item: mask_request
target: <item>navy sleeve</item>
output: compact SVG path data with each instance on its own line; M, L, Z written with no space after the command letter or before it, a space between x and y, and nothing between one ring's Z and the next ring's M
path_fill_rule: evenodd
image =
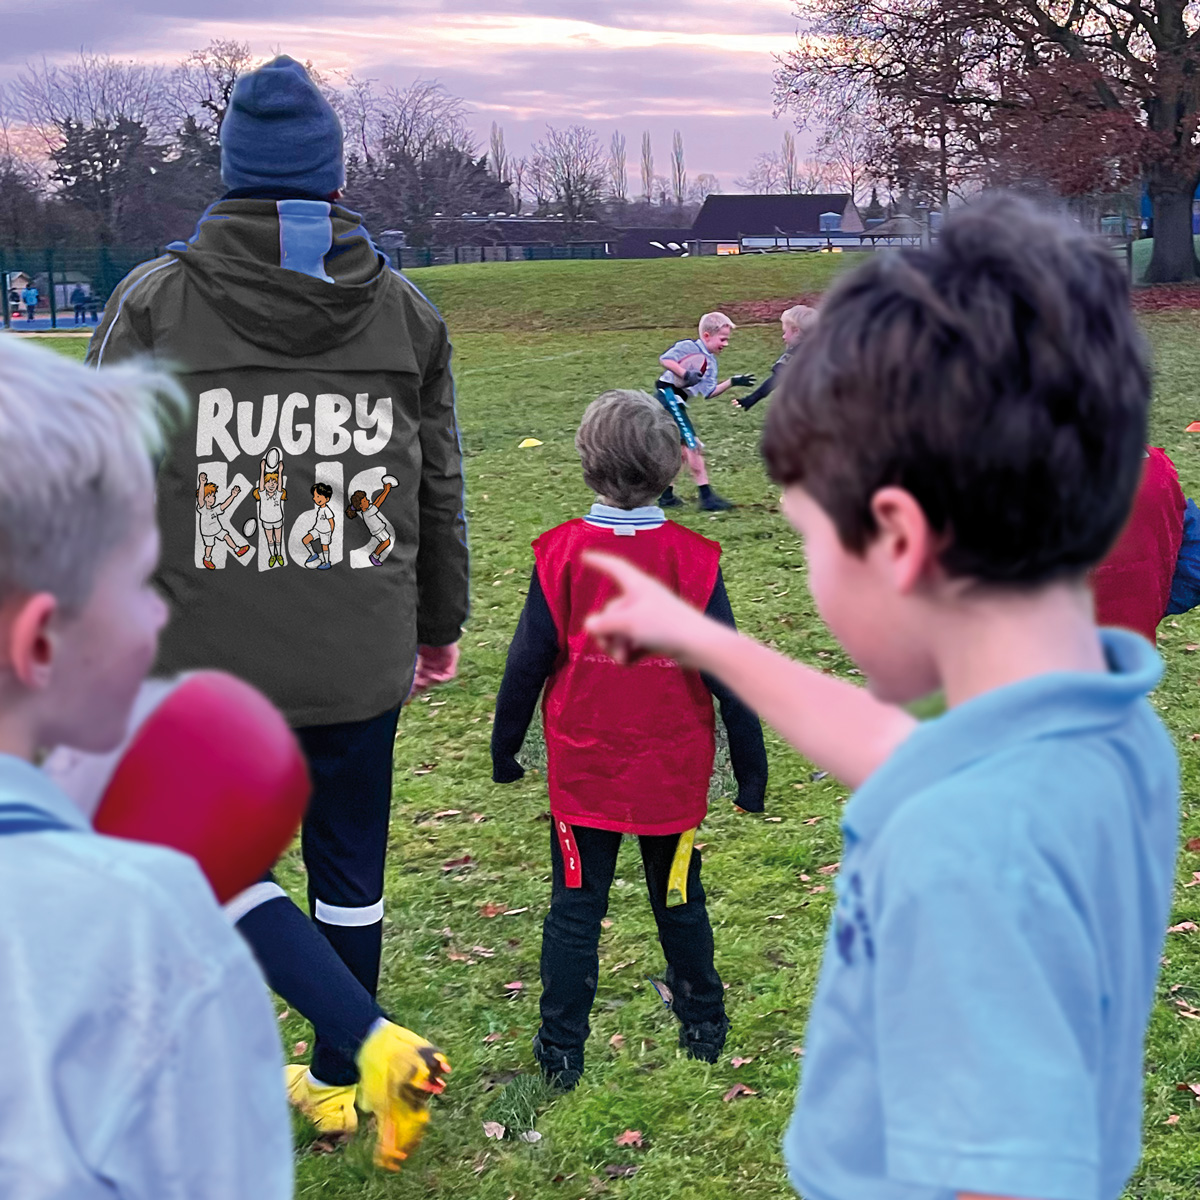
M508 783L523 778L524 770L516 759L535 711L542 688L553 668L559 653L557 632L535 568L532 574L525 605L508 652L505 671L497 699L491 742L494 783Z
M1193 499L1188 499L1184 516L1183 536L1172 582L1170 600L1166 615L1180 614L1200 606L1200 510Z
M778 364L775 364L768 375L756 389L739 400L740 407L747 410L754 406L757 402L771 394L777 382L776 376Z
M727 732L731 764L738 786L737 806L747 811L763 812L768 769L762 729L757 715L727 687L717 679L702 673L702 678L719 705L722 719ZM734 629L736 625L721 573L719 572L705 611L709 617Z

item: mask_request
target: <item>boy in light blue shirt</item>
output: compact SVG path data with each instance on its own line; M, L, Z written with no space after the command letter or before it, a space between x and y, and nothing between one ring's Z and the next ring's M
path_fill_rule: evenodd
M149 582L159 554L150 456L160 447L156 405L175 402L175 387L164 378L130 366L94 372L53 353L6 340L0 346L0 912L0 1196L23 1200L284 1200L292 1195L292 1155L278 1032L263 980L245 944L224 918L195 861L171 850L99 836L35 762L56 745L102 754L120 744L136 694L151 664L167 610Z
M859 790L845 808L837 902L809 1024L801 1090L784 1146L792 1182L806 1200L1117 1200L1140 1153L1143 1046L1171 899L1178 816L1178 772L1172 745L1146 699L1162 671L1154 650L1136 634L1095 628L1086 578L1122 529L1140 476L1150 379L1123 276L1104 247L1020 201L1001 197L983 200L950 219L935 247L875 258L832 289L802 360L785 377L766 423L763 448L771 476L784 486L783 510L804 537L810 589L821 614L868 679L866 691L803 666L705 619L621 560L595 560L624 590L588 627L620 659L651 649L721 679L801 751ZM919 727L900 706L941 689L947 713Z

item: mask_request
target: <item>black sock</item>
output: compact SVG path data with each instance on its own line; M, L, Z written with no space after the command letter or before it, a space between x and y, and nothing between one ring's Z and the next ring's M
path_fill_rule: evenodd
M338 1086L357 1082L358 1074L354 1059L371 1026L383 1014L368 990L360 983L312 921L286 897L277 897L253 908L236 925L252 949L271 988L313 1025L318 1041L312 1060L312 1074L325 1083Z
M673 485L668 485L666 489L660 494L660 500L665 500L673 498L674 494L673 489Z
M707 498L711 493L711 486L708 484L698 485L698 494L701 499Z

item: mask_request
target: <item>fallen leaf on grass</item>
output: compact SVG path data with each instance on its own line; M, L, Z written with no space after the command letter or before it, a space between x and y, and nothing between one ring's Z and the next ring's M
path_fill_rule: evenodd
M524 983L521 981L513 981L504 984L505 990L514 994L520 991L524 988Z
M1200 648L1200 644L1194 643L1188 643L1183 647L1184 651L1190 653L1194 652Z
M1193 932L1200 930L1196 923L1191 921L1185 921L1173 926L1168 927L1167 932L1170 933Z
M459 815L461 815L461 810L454 810L443 810L434 814L433 815L433 819L441 819Z
M817 815L803 821L803 825L809 826L814 825L822 819L822 816Z
M478 910L481 916L488 918L493 918L506 912L508 907L503 904L489 903L482 904Z
M482 1079L482 1089L485 1093L490 1092L499 1087L505 1087L519 1076L520 1072L516 1070L511 1069L486 1075Z
M477 1155L473 1162L472 1170L477 1176L482 1174L486 1170L491 1159L491 1154L485 1151Z
M619 1051L624 1048L626 1041L624 1035L618 1033L613 1035L609 1040L609 1045L616 1050Z
M486 1137L490 1139L499 1140L503 1139L506 1132L506 1128L502 1123L496 1122L483 1122L483 1131Z
M791 1049L791 1053L798 1057L805 1055L803 1047L799 1046L793 1046Z
M293 1056L297 1057L305 1054L308 1049L308 1043L305 1041L297 1041L293 1047L292 1052Z
M637 960L631 960L627 961L623 961L616 964L611 968L611 972L614 973L634 964Z
M290 1015L290 1010L285 1008L278 1015L277 1020L281 1022L286 1020Z
M836 874L840 867L840 862L837 862L818 868L818 873L826 875L831 875Z
M800 881L805 882L811 882L811 876L805 873L800 873L799 876Z
M310 1153L324 1155L330 1155L338 1152L348 1139L346 1135L340 1134L332 1134L316 1138L309 1146Z
M628 1147L643 1148L643 1136L640 1130L634 1130L628 1129L614 1139L615 1145L619 1147Z
M472 947L472 952L486 958L494 957L495 950L477 945Z
M466 962L470 964L474 964L476 960L469 955L452 949L447 951L447 956L450 961L457 962Z
M469 868L474 866L474 861L471 855L467 854L459 858L447 860L442 864L441 869L447 872L458 870L464 868Z
M727 1091L723 1097L723 1102L730 1102L741 1097L758 1095L757 1091L741 1083L737 1083Z
M488 818L486 814L476 812L471 814L471 819L473 823L480 823L486 821Z
M1177 1091L1183 1091L1190 1092L1200 1099L1200 1083L1180 1083L1176 1085Z
M1200 852L1200 837L1189 839L1185 844L1185 849L1191 852Z
M1186 888L1200 886L1200 872L1194 872L1191 880L1183 885Z
M521 1141L532 1144L539 1142L542 1138L542 1134L535 1130L527 1130L518 1135Z
M665 1005L669 1006L673 999L673 994L670 988L664 983L653 979L648 979L659 995Z
M415 776L422 776L433 772L436 768L437 764L423 764L418 768L414 769L411 773Z
M731 1066L735 1069L753 1062L754 1060L754 1056L748 1057L734 1057L731 1061Z
M693 843L693 848L696 850L702 850L707 849L708 843L698 841Z
M1180 1119L1178 1114L1170 1114L1163 1124L1169 1125L1176 1125Z
M829 890L825 885L820 885L809 888L808 890L810 894L824 893Z
M613 923L612 919L604 918L601 922L602 928L607 929L612 927Z
M492 1044L500 1040L505 1035L501 1032L495 1032L486 1036L482 1039L485 1044Z
M611 1164L604 1167L605 1174L610 1178L617 1178L630 1177L634 1175L641 1169L639 1165L619 1165Z

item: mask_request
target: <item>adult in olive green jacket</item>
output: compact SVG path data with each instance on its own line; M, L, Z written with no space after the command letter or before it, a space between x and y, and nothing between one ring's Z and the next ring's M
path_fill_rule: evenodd
M176 439L160 469L157 506L163 546L158 580L174 614L160 646L163 672L212 667L238 674L265 692L287 715L308 755L315 788L302 836L314 925L267 879L229 906L276 991L313 1022L317 1036L311 1071L289 1077L290 1096L328 1133L352 1129L358 1049L381 1015L373 999L378 977L393 746L398 710L414 683L418 689L453 677L467 604L468 569L461 458L447 330L433 305L378 252L357 215L337 203L344 176L338 120L300 65L283 57L238 81L222 130L222 174L230 192L202 215L193 237L133 271L114 292L89 348L95 366L141 355L173 367L196 403L194 422Z

